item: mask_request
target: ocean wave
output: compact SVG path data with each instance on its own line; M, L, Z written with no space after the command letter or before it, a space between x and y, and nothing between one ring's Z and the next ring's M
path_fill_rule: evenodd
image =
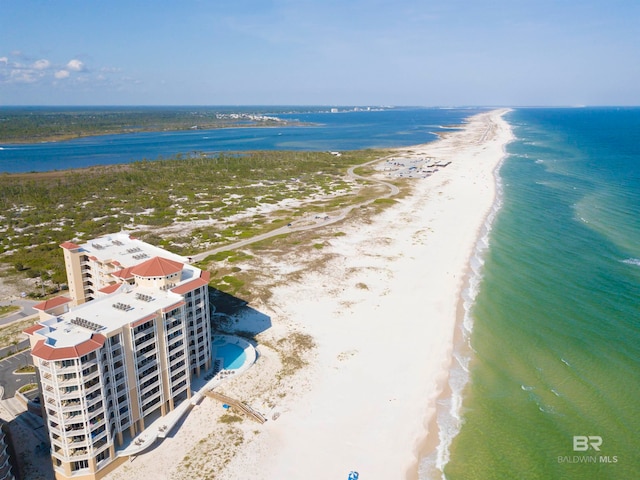
M622 260L622 263L638 266L640 266L640 259L636 258L627 258L629 259Z
M490 245L490 233L498 213L503 205L504 191L503 181L499 174L504 158L495 170L494 179L496 186L496 194L494 202L486 218L477 240L469 265L469 274L466 285L462 293L462 300L464 311L461 328L463 340L460 345L454 348L453 357L454 361L450 369L448 383L452 394L447 398L440 399L437 404L436 422L438 426L439 441L435 452L420 460L419 475L420 479L444 478L444 469L450 458L450 448L454 438L458 435L463 423L462 413L463 397L463 392L470 379L469 367L473 351L470 339L474 321L471 311L479 291L482 280L486 254Z

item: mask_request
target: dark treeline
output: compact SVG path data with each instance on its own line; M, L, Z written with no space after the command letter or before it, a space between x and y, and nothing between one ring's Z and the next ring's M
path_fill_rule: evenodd
M252 112L246 108L237 107L233 110L211 107L128 107L124 108L110 107L98 107L94 109L86 107L44 108L40 107L0 108L0 142L9 143L33 143L41 141L55 141L93 135L130 133L134 132L149 131L182 130L196 127L202 129L219 128L237 126L265 126L285 123L263 113Z

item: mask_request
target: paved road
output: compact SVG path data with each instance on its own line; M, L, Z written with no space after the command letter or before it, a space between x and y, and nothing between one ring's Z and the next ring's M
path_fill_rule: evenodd
M33 306L40 302L38 301L22 299L16 299L14 300L6 300L0 301L0 306L15 305L21 307L21 310L6 317L0 318L0 325L4 325L21 319L34 314L39 313L33 309Z
M27 374L12 374L15 370L26 365L26 364L33 365L32 358L30 354L30 350L26 350L15 355L2 360L0 360L0 384L4 389L4 394L2 398L8 398L13 397L18 389L22 386L35 381L35 373Z
M337 222L345 218L350 211L373 202L377 199L373 199L368 201L353 205L345 208L331 215L319 216L317 214L309 215L294 221L288 226L283 227L243 240L239 241L191 256L192 261L198 261L202 260L208 256L223 251L227 251L237 249L259 241L279 235L300 231L310 230L323 227ZM389 155L349 168L347 174L350 178L377 183L386 187L390 190L377 198L389 198L399 193L399 188L393 184L380 180L365 177L355 174L354 169L382 161L394 155Z

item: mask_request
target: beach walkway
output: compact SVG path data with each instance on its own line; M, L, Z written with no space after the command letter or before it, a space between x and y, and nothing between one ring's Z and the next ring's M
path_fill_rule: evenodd
M230 406L231 407L244 414L251 419L261 424L266 422L266 418L261 414L242 402L238 400L232 398L228 396L212 390L209 390L203 393L207 396Z

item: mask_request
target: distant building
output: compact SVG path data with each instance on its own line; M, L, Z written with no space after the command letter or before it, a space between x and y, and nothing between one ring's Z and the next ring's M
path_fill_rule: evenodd
M200 270L181 257L124 234L116 234L101 237L81 245L70 242L62 243L68 279L70 297L59 297L37 305L40 315L39 323L25 330L30 339L31 351L41 387L43 412L51 442L51 453L56 479L99 479L129 457L119 455L119 449L144 429L151 421L163 416L191 397L191 378L211 368L211 332L208 290L209 272Z

